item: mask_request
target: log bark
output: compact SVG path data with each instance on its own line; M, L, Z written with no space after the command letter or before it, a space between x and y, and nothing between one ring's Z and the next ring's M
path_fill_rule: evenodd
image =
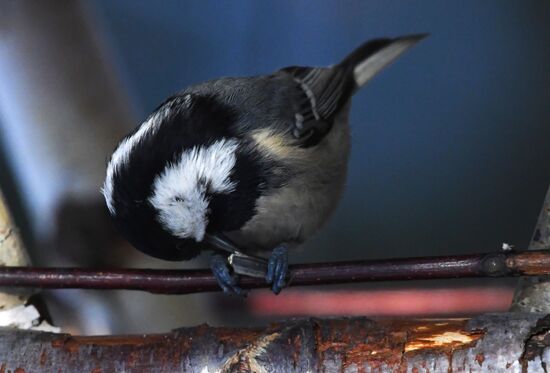
M524 278L520 279L514 295L511 311L520 312L539 312L550 313L550 279L547 275L538 277ZM550 253L550 187L549 187L536 225L534 231L529 248L530 251L536 250L538 251L545 250Z
M10 214L5 200L0 190L0 266L24 266L29 265L29 258L18 230ZM18 288L0 288L0 310L8 309L25 304L32 291L28 289L22 288Z
M81 336L23 331L0 331L0 372L70 371L79 372L162 372L175 371L198 372L314 372L318 371L337 372L386 372L390 371L411 372L484 371L543 371L550 362L550 315L536 314L509 313L479 316L472 319L406 320L375 320L360 318L326 320L316 319L298 319L270 325L264 328L218 328L205 325L175 330L166 334L122 336Z

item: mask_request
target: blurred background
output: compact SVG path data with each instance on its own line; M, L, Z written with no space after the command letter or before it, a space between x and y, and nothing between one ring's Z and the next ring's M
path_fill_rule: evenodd
M368 38L428 32L432 35L403 56L354 97L351 116L353 146L348 183L344 197L332 221L293 257L291 262L308 262L485 252L500 249L503 241L522 249L528 245L550 178L550 3L546 0L523 2L502 0L449 2L371 1L173 1L117 0L59 1L0 0L0 185L23 232L34 266L194 268L207 266L204 257L189 263L170 263L149 258L128 246L112 228L99 191L108 157L121 137L141 122L163 99L188 85L216 77L263 74L288 65L325 65L334 63ZM252 292L246 300L215 294L165 296L126 291L50 291L42 293L54 323L68 331L89 334L155 332L199 324L247 325L298 315L365 315L369 316L452 315L508 309L515 281L490 280L368 284L287 290L277 297L265 291Z

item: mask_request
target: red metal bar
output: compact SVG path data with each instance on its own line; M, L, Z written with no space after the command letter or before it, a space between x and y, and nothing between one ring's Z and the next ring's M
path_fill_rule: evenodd
M397 316L401 317L408 316L442 316L472 314L476 314L488 312L503 312L509 309L514 292L513 288L497 287L478 287L474 288L449 288L427 289L411 288L391 290L331 290L315 291L304 289L290 289L274 297L267 290L255 292L249 295L246 301L248 307L252 313L262 317L271 316L284 317L307 316L323 317L332 316Z

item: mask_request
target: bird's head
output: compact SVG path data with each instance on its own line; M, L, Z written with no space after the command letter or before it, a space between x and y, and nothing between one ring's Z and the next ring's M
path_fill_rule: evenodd
M137 248L153 256L170 260L179 260L194 257L204 245L205 237L212 231L238 229L251 215L254 204L238 204L248 212L235 219L226 218L229 205L242 194L238 184L248 185L239 179L239 140L225 132L229 123L235 119L231 111L209 99L186 94L169 99L134 132L121 141L109 161L103 192L110 213L123 235Z

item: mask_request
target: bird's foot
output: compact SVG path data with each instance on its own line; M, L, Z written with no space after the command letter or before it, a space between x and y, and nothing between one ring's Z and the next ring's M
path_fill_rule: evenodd
M210 266L214 276L225 294L231 295L235 294L241 296L247 296L247 291L238 286L237 278L238 278L235 274L231 273L229 265L225 256L218 254L212 254L210 261Z
M272 253L269 259L268 264L268 269L266 277L266 281L270 284L272 284L272 290L274 294L279 294L282 289L286 284L285 283L287 277L289 273L288 264L288 247L283 244L275 248Z

